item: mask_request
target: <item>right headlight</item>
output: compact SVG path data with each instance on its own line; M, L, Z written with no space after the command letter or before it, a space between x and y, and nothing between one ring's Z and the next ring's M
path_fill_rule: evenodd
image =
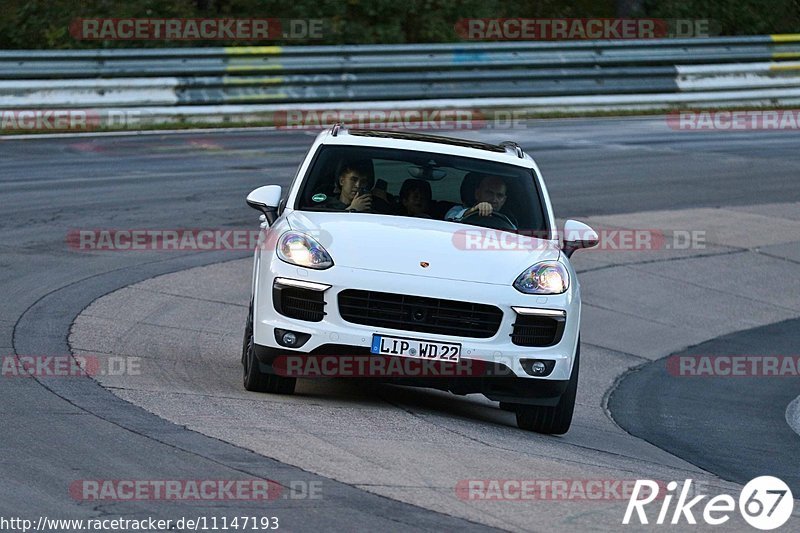
M325 249L317 240L310 236L300 232L294 231L286 231L278 240L276 251L279 258L288 263L299 266L315 269L326 269L333 266L333 260Z
M564 265L557 261L544 261L536 264L530 267L517 277L513 285L518 290L526 294L560 294L565 292L569 287L569 275Z

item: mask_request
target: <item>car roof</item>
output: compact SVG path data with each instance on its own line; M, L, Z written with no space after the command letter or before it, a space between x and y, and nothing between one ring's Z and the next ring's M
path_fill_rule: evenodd
M506 141L496 145L467 139L398 130L352 129L340 125L336 125L320 134L320 143L327 144L383 147L388 148L396 148L429 152L437 152L474 158L491 160L529 168L534 166L533 161L517 144L511 141Z

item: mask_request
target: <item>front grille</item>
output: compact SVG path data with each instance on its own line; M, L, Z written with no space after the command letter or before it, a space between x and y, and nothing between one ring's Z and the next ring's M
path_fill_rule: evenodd
M463 337L488 338L496 334L500 325L503 314L499 308L489 305L399 294L350 289L341 292L338 299L339 311L343 319L349 322L377 327Z
M274 306L277 312L287 317L306 321L317 322L321 321L325 315L324 308L324 292L295 287L283 286L275 284L273 288L273 298Z
M516 345L534 347L542 347L551 346L559 342L563 333L565 322L565 318L561 317L539 316L535 315L518 315L513 325L512 342Z

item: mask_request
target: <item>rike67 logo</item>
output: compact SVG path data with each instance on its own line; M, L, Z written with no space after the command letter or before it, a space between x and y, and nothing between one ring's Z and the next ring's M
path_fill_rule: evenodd
M659 494L660 485L653 480L636 480L622 523L630 524L634 514L640 523L645 525L649 523L645 507L658 499L662 503L654 524L661 525L666 523L679 524L684 520L689 524L697 524L694 512L701 515L707 525L721 525L727 522L737 507L734 497L726 494L718 495L707 500L704 506L699 505L707 496L702 494L696 495L690 499L692 480L687 478L678 494L678 482L672 481L666 484L666 494ZM778 478L770 476L760 476L748 482L739 494L738 509L745 521L752 526L761 530L773 530L785 524L792 514L794 505L793 495L788 485ZM677 495L677 500L670 516L673 497Z

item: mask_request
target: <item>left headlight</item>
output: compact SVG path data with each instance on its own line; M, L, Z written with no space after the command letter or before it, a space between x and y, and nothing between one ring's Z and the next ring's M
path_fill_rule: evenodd
M548 261L535 264L527 269L517 277L513 285L518 290L523 293L530 294L560 294L566 291L569 287L569 275L565 267L560 263L556 261Z
M288 231L279 238L276 249L277 254L280 259L288 263L299 266L315 269L326 269L333 266L333 260L323 246L314 238L306 234L294 231Z

